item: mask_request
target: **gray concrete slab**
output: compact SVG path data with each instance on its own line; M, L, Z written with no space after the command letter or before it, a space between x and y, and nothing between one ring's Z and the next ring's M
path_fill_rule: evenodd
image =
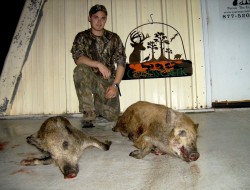
M86 133L96 137L101 140L109 139L113 142L109 151L106 152L95 148L89 148L85 150L80 160L79 165L80 170L77 177L72 179L64 179L58 167L53 165L39 166L21 166L20 161L28 156L39 156L39 151L34 147L26 143L26 137L31 134L37 131L45 118L6 119L2 118L0 121L0 189L3 190L51 190L62 190L66 189L83 190L175 190L191 190L195 189L202 190L221 190L250 189L250 151L249 147L250 141L250 110L240 109L241 110L217 111L209 113L187 113L195 122L199 123L199 128L198 149L201 157L196 161L191 163L187 163L179 159L165 155L159 156L152 154L147 155L144 159L138 160L129 156L130 152L135 149L127 138L123 137L118 133L112 132L111 128L114 124L101 119L97 120L95 128L85 129L81 129ZM74 117L69 117L70 122L76 127L81 128L80 118Z

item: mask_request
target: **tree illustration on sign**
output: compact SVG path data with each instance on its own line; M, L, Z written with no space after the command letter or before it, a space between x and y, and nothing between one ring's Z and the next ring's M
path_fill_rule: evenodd
M170 48L166 48L165 52L168 54L168 58L170 61L170 54L172 54L172 50Z
M158 48L156 44L157 43L153 41L149 41L147 45L147 48L150 49L151 49L151 51L152 57L150 61L156 61L155 56L154 58L155 51L153 50L158 50Z
M166 58L164 55L164 44L170 45L169 44L169 40L168 40L166 35L162 32L158 32L154 34L155 36L155 38L154 39L156 43L159 43L160 47L160 56L158 60L162 61L167 59Z

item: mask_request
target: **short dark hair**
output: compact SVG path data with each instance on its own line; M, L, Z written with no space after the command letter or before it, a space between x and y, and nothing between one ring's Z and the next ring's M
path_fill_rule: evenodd
M105 13L107 17L107 10L105 6L99 4L95 4L97 5L92 6L90 10L89 11L89 16L91 16L99 11L101 11Z

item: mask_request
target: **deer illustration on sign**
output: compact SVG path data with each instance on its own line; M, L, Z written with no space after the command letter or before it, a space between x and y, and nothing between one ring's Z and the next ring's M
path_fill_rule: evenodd
M140 63L141 60L140 51L142 51L146 49L143 45L144 40L145 40L150 37L147 33L146 37L145 38L144 34L139 32L135 30L131 33L130 37L131 43L132 41L131 45L134 49L129 58L129 62L132 63ZM137 39L138 39L138 41L134 41Z

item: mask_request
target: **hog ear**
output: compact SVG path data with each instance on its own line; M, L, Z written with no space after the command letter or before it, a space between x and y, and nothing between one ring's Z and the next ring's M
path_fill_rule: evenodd
M177 117L176 113L173 109L169 108L167 108L166 122L171 126L174 127L175 123L176 123Z
M196 124L195 122L194 127L197 132L199 124L197 123Z

